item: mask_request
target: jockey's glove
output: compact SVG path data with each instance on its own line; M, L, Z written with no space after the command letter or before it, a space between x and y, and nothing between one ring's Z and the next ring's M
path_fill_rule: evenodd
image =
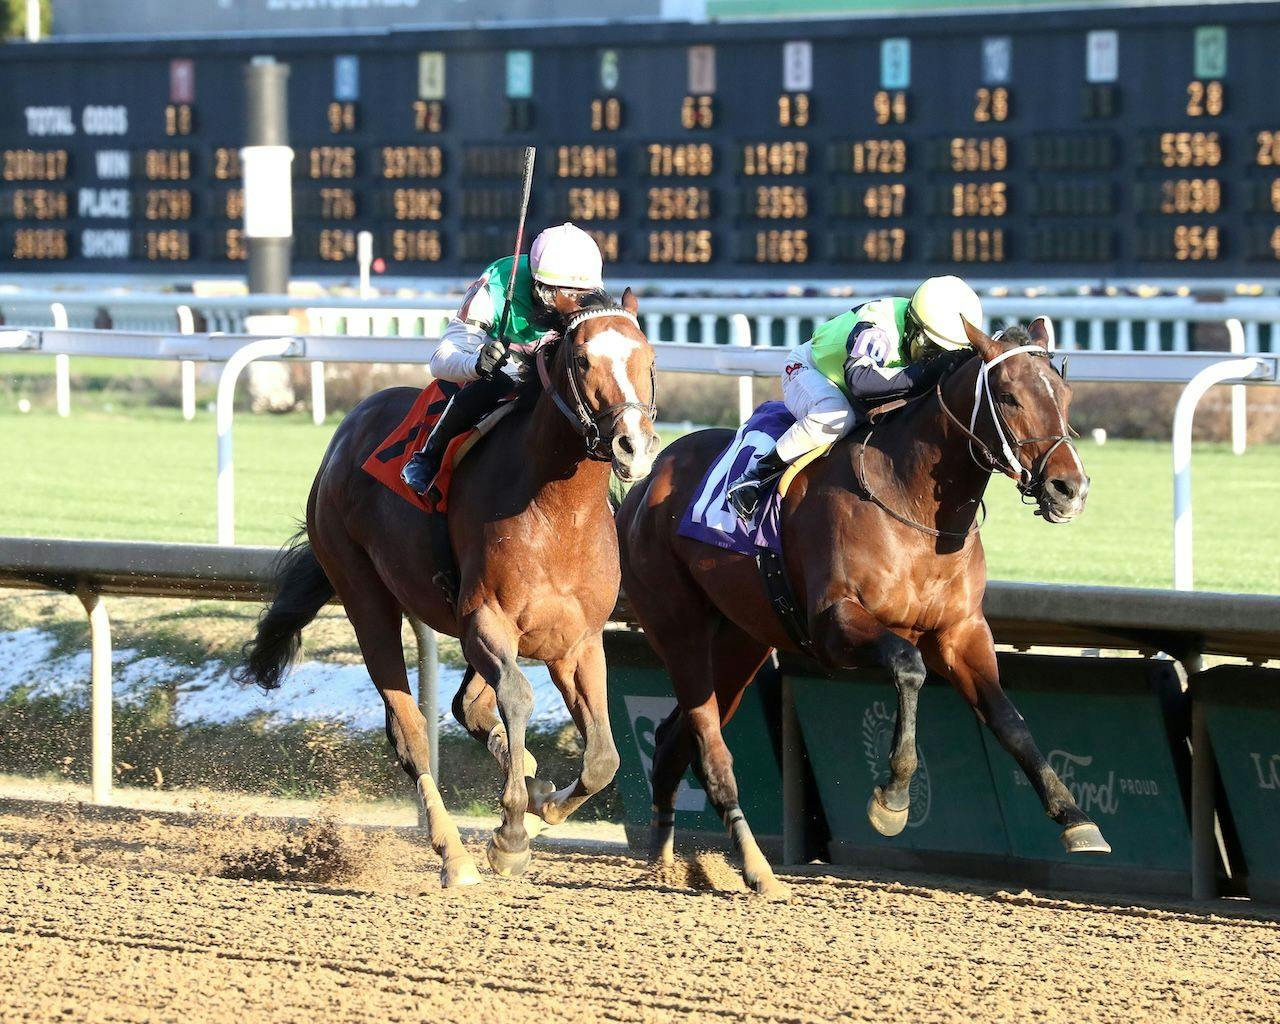
M491 338L482 346L477 355L476 366L476 372L481 379L490 380L506 360L508 353L507 347L502 340Z
M952 365L952 361L944 358L936 358L913 364L903 371L910 383L910 393L921 393L933 388L946 374Z

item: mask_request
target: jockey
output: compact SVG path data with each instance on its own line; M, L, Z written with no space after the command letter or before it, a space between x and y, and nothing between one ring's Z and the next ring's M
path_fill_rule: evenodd
M513 257L506 257L493 262L470 287L457 314L451 319L428 365L434 378L463 385L454 395L421 451L415 453L402 469L402 480L417 493L424 493L438 472L450 441L478 423L527 376L539 345L557 329L587 294L603 290L601 253L591 235L569 223L545 229L534 239L528 256L520 255L505 337L499 337Z
M970 345L963 323L982 326L981 300L965 282L954 276L932 277L921 284L911 298L889 297L868 301L818 327L811 340L793 351L783 367L782 398L797 421L778 439L775 448L763 455L728 489L727 500L739 516L749 522L757 511L763 486L804 454L844 436L865 418L867 405L933 386L946 364L934 361L934 356Z

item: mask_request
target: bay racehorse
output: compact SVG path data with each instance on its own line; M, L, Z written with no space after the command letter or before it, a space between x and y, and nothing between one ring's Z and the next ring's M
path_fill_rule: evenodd
M645 476L660 443L654 430L654 353L636 319L637 302L628 288L620 303L561 310L563 341L538 353L538 373L523 404L499 423L459 466L450 485L448 525L460 587L455 599L434 581L430 518L360 469L365 460L405 417L419 392L408 388L387 389L360 402L342 422L323 457L307 503L305 532L282 557L278 595L259 623L255 640L248 646L242 678L274 688L298 651L301 630L336 592L353 626L370 675L385 703L387 733L425 808L431 841L441 858L444 886L476 883L480 879L431 777L425 721L410 693L401 640L402 615L410 614L437 630L459 637L468 668L452 709L462 725L493 752L507 774L502 795L503 821L488 844L488 860L498 874L522 874L530 859L526 809L554 825L612 780L619 762L608 722L602 630L619 594L617 535L607 495L610 468L625 482ZM536 763L524 747L533 694L516 656L544 661L586 743L582 769L576 783L562 790L536 777Z
M782 533L785 564L813 656L830 668L877 666L887 669L898 691L898 707L888 783L874 790L867 808L872 825L885 836L900 833L909 815L909 784L917 765L915 733L917 698L928 668L945 676L1025 772L1070 851L1109 852L1108 845L1042 756L1024 721L1001 688L993 639L981 608L987 571L976 518L991 473L1008 474L1046 522L1065 523L1082 512L1089 484L1066 422L1071 390L1049 360L1052 326L1042 319L992 338L969 326L973 350L958 354L942 384L873 426L858 429L799 474L783 500ZM678 706L657 729L652 775L654 811L651 858L672 859L675 789L691 761L743 861L745 879L758 893L785 895L742 816L731 757L720 732L771 649L798 649L774 611L753 558L676 535L678 525L705 474L733 435L722 429L689 434L662 452L649 479L631 490L618 513L624 591L674 684Z

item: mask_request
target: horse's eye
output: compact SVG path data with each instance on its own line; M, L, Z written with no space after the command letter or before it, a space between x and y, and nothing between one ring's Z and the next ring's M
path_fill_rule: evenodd
M1019 404L1016 398L1009 392L1004 392L999 394L998 399L1001 404L1014 408L1019 408Z
M589 367L589 361L587 357L582 355L575 356L575 365L581 370L587 370Z

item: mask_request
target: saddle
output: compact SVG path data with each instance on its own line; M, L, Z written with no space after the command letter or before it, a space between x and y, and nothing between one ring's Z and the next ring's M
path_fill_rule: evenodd
M516 407L515 395L510 396L475 426L450 440L439 471L425 493L420 495L408 487L401 478L402 467L422 446L459 387L449 382L435 381L422 391L402 421L363 463L362 469L397 495L428 514L433 561L437 569L434 579L451 603L455 605L460 582L448 530L448 499L451 483L458 465L494 427Z
M405 485L400 474L404 465L423 444L459 387L449 382L433 381L418 397L402 421L363 463L362 469L406 501L425 512L447 513L450 484L457 466L494 427L513 410L515 404L512 398L505 399L497 408L474 427L460 434L450 442L438 473L425 494L420 495Z

